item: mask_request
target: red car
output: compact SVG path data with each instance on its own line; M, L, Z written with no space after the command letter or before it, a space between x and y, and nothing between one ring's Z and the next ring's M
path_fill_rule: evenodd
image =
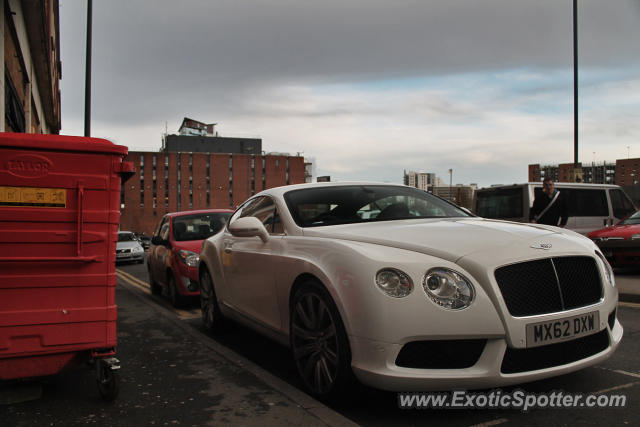
M207 210L185 211L166 214L158 224L153 235L147 258L147 267L151 292L156 295L163 294L168 296L174 306L180 306L185 297L199 296L198 277L198 268L199 256L203 240L218 232L223 228L233 211L224 209L209 209Z
M610 227L600 229L589 233L588 236L597 244L612 266L619 267L623 267L640 266L640 210Z

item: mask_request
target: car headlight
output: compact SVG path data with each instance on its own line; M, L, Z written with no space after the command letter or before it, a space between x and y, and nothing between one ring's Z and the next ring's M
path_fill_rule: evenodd
M132 250L132 252L136 253L145 251L142 249L144 248L137 246L139 247L134 247Z
M602 262L604 266L605 274L605 278L608 282L610 285L615 287L615 280L613 270L611 266L604 255L599 251L595 251L596 255L599 257Z
M380 289L387 295L396 298L400 298L408 296L413 291L413 283L410 277L405 273L399 270L391 268L386 268L377 272L376 277L376 283L379 289Z
M461 274L453 270L445 268L433 268L426 273L423 280L423 288L428 297L436 304L447 309L457 310L458 309L463 309L469 306L474 299L475 291L470 281Z
M199 254L190 251L184 250L179 250L178 253L179 259L185 264L190 267L197 267L199 262Z

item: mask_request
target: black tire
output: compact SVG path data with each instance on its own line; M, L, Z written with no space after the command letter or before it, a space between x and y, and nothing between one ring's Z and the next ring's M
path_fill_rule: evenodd
M225 319L221 312L218 304L214 286L209 272L206 267L201 270L199 279L200 295L200 301L202 320L204 326L207 331L214 333L218 333L224 330L225 324Z
M149 264L147 264L148 276L149 280L150 288L152 295L161 295L162 291L162 289L160 285L156 282L154 277L151 271Z
M100 370L97 381L97 386L100 394L103 400L109 402L115 400L119 393L120 383L119 374L117 370L113 370L105 363L98 362L96 368Z
M179 293L172 273L169 271L167 280L168 282L168 288L169 298L171 303L173 307L177 308L181 307L182 303L182 297Z
M354 384L354 378L351 366L351 352L345 328L338 311L331 297L324 287L316 282L310 281L304 284L296 291L291 305L290 320L290 343L293 356L299 376L309 393L322 400L335 401L346 397Z

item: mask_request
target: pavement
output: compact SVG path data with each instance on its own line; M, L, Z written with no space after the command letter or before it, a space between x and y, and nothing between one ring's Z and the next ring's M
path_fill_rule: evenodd
M623 302L640 303L640 270L621 270L615 269L615 279L619 294L619 301Z
M71 425L87 423L101 425L251 425L297 426L356 425L348 419L206 336L206 332L196 330L182 320L173 312L158 304L134 287L119 281L116 294L118 307L118 339L117 358L122 361L120 394L113 403L103 402L98 393L93 371L84 366L79 366L47 379L14 383L0 389L0 417L2 425Z

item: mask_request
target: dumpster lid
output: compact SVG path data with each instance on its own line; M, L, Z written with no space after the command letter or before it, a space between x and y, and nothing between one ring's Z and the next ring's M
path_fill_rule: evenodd
M49 134L2 133L0 133L0 147L25 148L41 149L51 151L71 151L80 152L103 153L126 155L128 152L128 147L115 144L108 140L99 138Z

